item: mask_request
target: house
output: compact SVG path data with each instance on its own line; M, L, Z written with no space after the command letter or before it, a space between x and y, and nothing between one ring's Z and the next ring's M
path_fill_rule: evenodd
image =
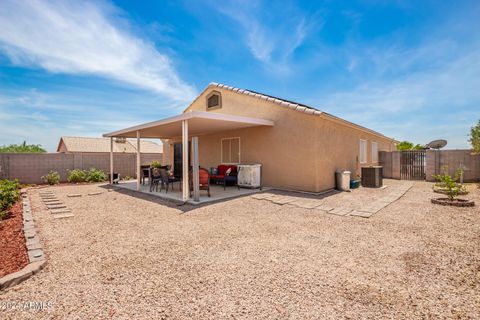
M104 137L147 138L161 138L163 142L164 163L173 164L175 170L188 170L188 165L196 156L201 167L208 168L223 164L254 163L262 164L262 185L271 187L314 192L321 192L335 187L335 171L340 168L352 171L352 177L359 175L361 167L378 164L378 151L394 151L397 141L375 131L350 122L306 105L249 90L245 90L211 82L205 89L180 115L105 134ZM187 142L198 144L198 148L189 148ZM184 195L184 200L189 198L188 191ZM183 178L188 180L188 175L184 174Z
M110 139L108 138L75 137L62 136L59 141L57 149L57 152L62 153L110 153ZM117 138L113 140L113 151L116 153L129 153L133 154L136 153L136 141L123 138ZM152 141L145 140L141 140L141 144L140 148L142 153L157 154L161 154L163 151L162 145L156 143Z

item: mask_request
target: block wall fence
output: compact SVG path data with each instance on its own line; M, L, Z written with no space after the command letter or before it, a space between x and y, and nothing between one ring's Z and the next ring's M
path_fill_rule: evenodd
M426 178L427 181L435 181L432 175L442 173L442 166L448 166L449 174L454 176L456 169L462 167L464 170L463 178L465 182L473 182L480 181L480 154L473 154L471 150L426 150L426 162L425 166ZM383 172L385 178L400 179L400 163L401 151L395 151L391 152L379 152L379 163L384 167Z
M71 154L59 153L44 153L38 154L16 153L2 153L0 156L0 179L17 179L22 183L38 184L43 182L40 177L52 170L57 171L60 175L62 183L67 180L67 170L96 168L108 173L110 172L110 153L75 153ZM114 153L114 171L120 173L123 177L127 176L136 177L136 154L132 154ZM162 154L141 153L141 163L146 165L154 160L162 162Z

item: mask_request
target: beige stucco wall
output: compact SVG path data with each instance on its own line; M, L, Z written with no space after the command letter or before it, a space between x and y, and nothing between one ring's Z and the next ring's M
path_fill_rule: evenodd
M311 115L292 110L279 105L256 98L239 94L226 90L214 88L222 93L222 108L209 111L210 112L230 114L267 119L274 121L275 125L271 127L255 127L207 135L199 136L199 158L201 166L207 168L221 164L221 138L240 137L241 163L261 163L263 167L262 179L265 186L316 192L329 189L335 187L334 174L336 169L350 169L354 175L359 171L358 159L360 138L368 140L368 158L369 162L361 165L371 165L371 140L379 143L379 150L391 151L391 141L324 117ZM212 90L206 90L186 111L206 111L206 96ZM173 141L164 141L164 158L167 163L173 163Z

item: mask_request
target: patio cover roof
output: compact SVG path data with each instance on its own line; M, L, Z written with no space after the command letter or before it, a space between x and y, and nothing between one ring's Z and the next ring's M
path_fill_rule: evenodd
M179 115L164 119L139 125L116 131L104 134L103 137L122 137L133 138L137 137L137 130L142 138L157 138L168 139L182 136L182 121L188 120L188 131L189 135L200 135L214 132L231 130L257 126L273 126L274 122L266 119L246 117L233 115L199 111L191 111Z

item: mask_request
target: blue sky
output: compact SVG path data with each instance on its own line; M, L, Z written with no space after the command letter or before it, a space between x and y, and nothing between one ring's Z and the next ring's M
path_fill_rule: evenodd
M177 114L212 81L269 94L303 103L381 132L396 139L424 143L441 138L449 140L448 148L467 148L469 128L480 119L480 2L474 1L177 1L18 1L2 0L0 4L0 145L26 141L44 146L54 152L60 135L95 136L124 127Z

